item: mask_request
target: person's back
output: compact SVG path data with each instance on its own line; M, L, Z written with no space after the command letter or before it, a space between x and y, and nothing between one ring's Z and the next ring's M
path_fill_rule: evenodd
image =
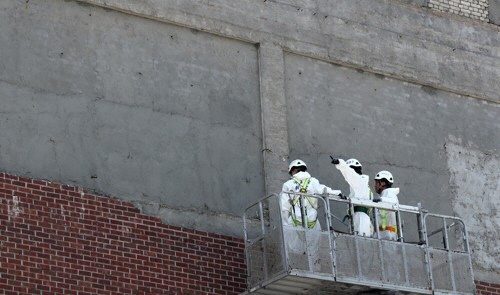
M304 208L306 222L309 228L320 228L317 219L318 200L316 198L306 197L301 199L299 193L316 194L315 189L317 186L316 182L320 183L308 173L309 172L301 171L294 175L292 179L288 180L283 186L280 200L284 225L301 226L302 224L302 213L301 206L305 207Z
M289 173L292 178L284 183L280 197L280 202L283 220L283 225L302 226L302 211L300 205L304 206L304 211L306 214L306 218L305 218L309 228L321 229L318 221L317 223L317 217L318 200L314 197L305 197L301 203L300 197L301 196L295 193L303 193L312 195L325 193L339 195L341 191L332 189L324 185L320 184L318 180L310 175L307 171L307 165L301 160L298 159L291 162L289 166Z
M321 237L321 226L318 220L318 198L312 196L324 193L339 195L340 191L334 190L322 184L308 173L306 165L302 160L297 159L291 162L289 166L289 173L291 178L283 184L282 191L280 195L280 202L283 225L283 232L285 247L289 257L288 261L292 264L297 261L301 261L305 254L307 254L310 270L317 271L320 267L320 263L318 263L318 253ZM312 229L314 231L305 235L304 228ZM302 212L304 212L304 218L302 218Z

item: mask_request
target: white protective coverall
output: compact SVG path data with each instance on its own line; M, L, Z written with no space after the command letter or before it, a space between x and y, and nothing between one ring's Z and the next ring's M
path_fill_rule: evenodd
M309 182L306 188L307 193L311 194L321 194L325 193L338 195L342 192L339 190L332 190L330 187L320 184L318 180L310 175L308 172L297 172L291 179L284 183L280 197L280 202L283 220L283 224L286 226L294 226L294 218L296 225L296 221L301 221L302 212L299 206L292 206L292 202L297 204L297 200L293 200L294 194L300 192L301 187L301 183L303 183L309 178ZM307 212L307 218L308 222L313 222L317 220L317 214L318 202L317 198L309 198L309 200L305 200L305 212ZM316 222L311 228L321 230L319 222Z
M284 236L287 253L305 254L305 236L303 230L299 231L296 229L302 229L302 212L300 207L299 196L293 194L300 192L301 188L307 185L306 189L306 193L311 194L321 194L325 193L339 195L341 191L332 189L319 183L317 179L313 177L307 172L299 172L293 175L291 179L284 183L280 197L280 204L282 217L284 228ZM321 231L320 223L318 220L318 199L314 197L307 197L303 199L304 211L306 214L306 222L309 228L315 231ZM307 242L310 258L313 262L317 260L317 251L319 244L320 234L307 236L310 237Z
M370 200L372 199L372 193L369 186L369 176L364 174L360 175L353 169L347 165L343 159L339 159L339 164L334 165L341 172L344 177L346 181L350 186L350 191L349 198L354 198ZM355 206L354 211L355 211L353 221L354 227L354 231L363 236L371 237L373 234L373 226L371 222L370 218L365 207ZM367 212L358 211L360 210L366 211Z
M381 239L390 240L397 240L397 230L396 213L392 211L377 209L377 220L379 227L379 233ZM391 203L394 204L399 204L398 196L400 189L398 188L385 188L380 195L381 202Z

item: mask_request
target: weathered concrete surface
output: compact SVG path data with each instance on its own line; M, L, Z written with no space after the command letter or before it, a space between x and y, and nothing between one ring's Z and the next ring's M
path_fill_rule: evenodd
M489 0L489 4L488 9L490 22L497 25L500 25L500 0Z
M220 211L212 211L201 208L178 209L180 207L169 207L163 204L156 202L152 202L144 200L136 200L132 202L141 210L141 213L159 217L164 223L171 225L180 225L184 227L196 229L202 231L222 233L233 236L240 237L243 235L242 230L242 221L240 216L236 216L232 214L221 213Z
M137 1L131 0L78 0L80 1L117 9L195 28L230 37L257 43L272 40L291 51L387 74L453 91L498 101L500 57L500 28L483 22L451 17L447 14L436 12L397 0L336 0L310 0L306 1L286 0L279 1L219 0L204 1L156 0Z
M263 42L259 49L259 60L261 95L264 141L264 169L266 188L266 194L275 193L280 190L283 182L283 175L287 175L289 149L288 142L288 138L286 104L284 89L284 61L283 51L281 47L271 43Z
M338 172L330 165L328 154L359 158L370 176L383 168L392 171L401 190L400 201L414 206L418 201L434 212L445 214L463 214L457 208L452 175L468 173L460 164L460 156L451 162L446 147L452 137L478 153L499 153L500 42L498 26L451 16L420 7L426 1L414 0L279 0L254 1L246 0L74 0L9 0L0 2L0 169L13 173L82 186L134 202L144 213L160 216L166 223L237 235L243 208L263 195L280 189L290 158L301 157L309 164L311 173L330 186L349 190ZM484 257L498 252L498 245L475 246L480 274L484 278L500 269L498 262ZM492 170L487 179L498 179L498 170ZM463 215L467 224L474 224L474 216ZM480 214L487 215L490 209L482 206ZM497 229L488 224L487 233ZM495 190L486 190L490 199ZM483 190L473 194L479 198Z
M447 162L450 169L450 182L453 211L467 222L470 240L470 245L473 250L473 256L474 270L477 275L492 282L497 282L500 275L500 247L498 242L500 238L500 217L499 213L500 203L499 195L500 189L500 153L496 151L490 151L480 150L471 143L463 142L455 138L450 138L446 145Z
M4 1L0 11L1 43L0 73L2 138L0 145L0 166L5 170L23 175L76 184L128 200L146 200L170 207L222 212L238 215L250 200L261 197L264 190L257 48L250 44L90 6L82 6L77 2L45 1Z

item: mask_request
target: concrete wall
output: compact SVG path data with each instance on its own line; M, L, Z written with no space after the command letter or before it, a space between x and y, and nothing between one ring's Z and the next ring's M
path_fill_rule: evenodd
M488 8L489 0L429 0L428 5L430 8L459 15L462 16L483 21L489 21L488 12Z
M258 1L94 0L71 1L51 0L9 1L0 3L0 108L1 112L0 167L6 172L82 186L133 202L145 213L158 216L167 223L240 236L243 207L267 193L276 192L287 177L286 171L289 160L301 156L308 164L312 173L327 185L347 191L347 186L330 164L328 155L359 158L370 176L385 168L394 173L404 203L415 204L419 201L434 212L460 215L472 227L471 236L480 241L486 233L496 232L498 223L483 223L475 219L479 213L484 221L499 204L495 200L498 189L498 169L500 113L500 43L498 26L455 18L420 7L423 1L359 0ZM490 257L499 251L499 245L474 243L475 274L486 280L499 277L500 264ZM475 190L466 189L460 179L464 174L490 183ZM466 210L479 197L489 201L475 207L475 215ZM482 225L489 228L484 232L477 230Z
M475 255L475 263L480 266L479 270L491 270L487 277L493 282L498 282L498 267L500 263L500 251L498 244L500 237L500 217L498 213L500 202L498 196L500 189L500 180L498 176L500 169L500 156L498 152L482 150L470 142L465 143L458 139L454 139L445 146L451 177L450 181L453 212L466 220L471 238L471 248L481 255Z
M500 25L500 0L490 0L488 10L489 8L489 14L490 22L497 25Z
M1 74L3 135L0 153L2 168L24 175L57 180L66 183L75 183L125 199L153 201L166 207L202 209L213 211L223 211L238 215L247 201L244 196L263 194L261 121L258 76L257 49L254 45L201 32L90 6L82 6L79 2L34 1L27 4L20 1L9 1L2 4L2 59Z

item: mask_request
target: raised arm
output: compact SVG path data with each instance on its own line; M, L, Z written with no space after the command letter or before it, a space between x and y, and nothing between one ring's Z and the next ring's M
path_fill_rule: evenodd
M354 188L360 185L362 185L363 181L362 180L362 176L358 174L355 170L349 167L343 159L338 159L338 163L334 166L341 172L344 177L344 178L349 185Z

